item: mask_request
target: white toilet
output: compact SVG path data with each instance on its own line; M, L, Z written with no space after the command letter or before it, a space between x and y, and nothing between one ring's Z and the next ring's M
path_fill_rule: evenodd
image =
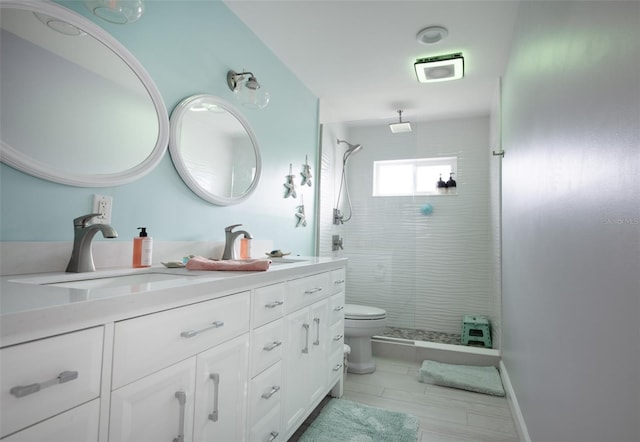
M382 333L385 327L386 315L386 311L379 308L367 306L351 304L345 304L344 312L345 316L345 344L350 345L351 351L348 360L348 366L347 371L352 373L361 374L371 373L375 371L375 365L372 355L372 350L371 337Z

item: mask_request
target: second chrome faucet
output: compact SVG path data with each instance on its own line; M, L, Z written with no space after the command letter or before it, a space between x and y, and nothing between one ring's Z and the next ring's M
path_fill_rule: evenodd
M254 238L250 233L244 230L233 231L234 228L242 226L242 224L235 224L237 225L232 225L225 228L225 245L222 257L222 260L229 260L236 259L234 246L236 238L241 235L244 235L244 238L250 239Z

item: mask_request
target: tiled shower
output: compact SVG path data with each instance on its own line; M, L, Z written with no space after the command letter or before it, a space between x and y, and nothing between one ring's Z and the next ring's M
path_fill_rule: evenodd
M323 125L318 248L320 255L341 255L349 258L347 277L347 302L375 306L386 310L388 330L384 334L397 337L401 335L413 336L412 330L419 330L417 340L434 337L440 342L453 343L460 333L463 314L488 315L492 325L493 348L500 348L500 310L499 177L500 159L491 154L491 130L489 116L481 116L412 124L413 132L406 134L391 134L385 122L353 125ZM458 156L457 191L455 195L372 197L372 161L381 160L442 157ZM363 145L363 149L349 160L347 174L353 209L353 219L341 225L333 225L332 212L337 199L344 147L335 143L338 138ZM332 238L335 234L342 238L343 250L332 251ZM433 212L425 216L420 209L426 203L432 204ZM342 196L341 211L349 213Z

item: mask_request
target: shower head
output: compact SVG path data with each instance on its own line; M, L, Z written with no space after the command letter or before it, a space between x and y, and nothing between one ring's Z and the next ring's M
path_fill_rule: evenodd
M362 148L363 147L359 144L354 145L346 141L337 139L337 143L343 143L347 144L348 147L344 154L343 158L343 162L346 163L346 162L351 155L351 154L359 152Z

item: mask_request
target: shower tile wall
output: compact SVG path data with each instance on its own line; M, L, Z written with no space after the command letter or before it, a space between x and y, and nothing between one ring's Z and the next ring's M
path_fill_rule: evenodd
M341 159L343 148L335 146L335 127L323 126L321 204L319 250L321 255L331 255L331 235L340 234L344 240L342 255L349 258L347 278L347 302L377 306L386 310L388 326L420 329L448 333L459 333L463 314L487 315L499 331L499 277L496 271L495 248L496 239L492 225L490 197L490 180L489 117L470 118L424 123L413 123L414 130L411 134L391 135L385 122L372 126L350 126L339 137L362 145L363 149L349 160L348 177L354 212L352 220L340 226L331 225L331 211L336 199L325 194L337 192L341 163L337 164L335 158ZM445 156L458 155L458 196L408 197L371 197L373 160L381 160ZM433 205L433 215L424 217L419 209L426 201Z

